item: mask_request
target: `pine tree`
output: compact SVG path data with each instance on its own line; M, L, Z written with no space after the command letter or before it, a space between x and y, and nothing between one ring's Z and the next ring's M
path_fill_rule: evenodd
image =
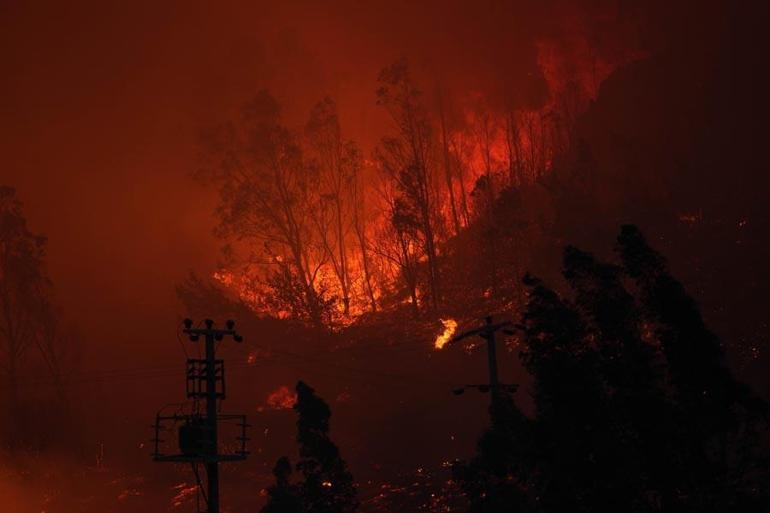
M273 472L277 482L268 489L268 502L261 513L352 513L358 509L356 489L353 478L340 454L339 450L329 437L331 411L327 403L315 394L314 390L300 380L296 386L297 399L294 408L298 415L297 426L297 441L299 445L299 460L295 469L302 475L303 481L295 484L290 483L292 468L288 458L283 457L278 460Z
M51 301L51 283L47 274L45 258L47 241L45 237L34 233L29 229L21 203L12 187L0 185L0 403L7 413L0 421L0 446L10 450L39 448L54 439L53 431L32 429L34 422L34 405L26 398L19 382L22 374L28 367L33 357L46 367L55 385L61 411L59 426L61 430L67 401L63 383L63 368L65 353L76 343L61 328Z
M566 299L537 279L524 277L530 293L520 328L523 334L521 360L531 376L536 415L526 419L511 400L501 412L492 412L492 425L479 442L477 455L468 463L455 466L455 479L468 497L471 513L525 512L678 512L765 511L768 500L768 458L758 442L766 426L767 406L734 378L724 363L720 341L706 326L693 300L667 269L663 258L648 246L636 227L623 227L618 246L623 266L603 262L576 248L565 249L563 274L574 293L574 300Z
M327 403L315 394L312 388L301 381L296 385L297 401L294 407L299 416L297 423L300 460L296 466L303 476L304 480L300 486L300 491L305 511L315 513L347 513L355 511L358 506L353 478L340 454L339 450L329 437L329 423L331 411Z
M574 305L564 300L537 279L526 276L525 283L530 289L528 305L523 315L524 347L521 357L525 367L533 377L536 417L534 423L537 457L534 472L537 477L531 488L539 506L546 511L562 511L594 505L593 511L623 510L629 493L618 481L617 467L620 463L621 444L611 426L609 401L601 374L600 357L585 322Z
M628 488L635 490L635 494L652 492L655 496L670 497L673 493L673 484L680 469L672 457L677 439L671 435L677 431L672 421L672 409L666 398L661 386L663 379L662 363L653 345L643 335L644 324L634 297L627 291L622 282L622 267L599 261L591 255L571 246L566 248L564 256L564 276L575 293L576 305L597 348L600 369L608 399L607 407L614 433L622 442L622 453L614 473L617 481L625 480Z
M471 503L470 513L497 513L525 510L526 495L523 489L524 483L521 476L525 475L525 461L528 457L527 420L515 405L509 393L501 391L497 400L490 410L491 427L482 435L478 443L478 455L468 462L457 462L453 468L453 478L460 486Z
M676 421L681 433L679 453L688 470L687 506L698 511L717 511L736 508L752 512L766 498L768 479L767 471L757 467L757 446L755 436L760 421L768 421L768 405L753 395L746 386L737 381L726 366L721 341L705 324L696 303L679 281L670 274L664 258L650 247L637 227L628 225L622 227L617 246L625 271L634 281L639 289L645 316L654 325L656 337L664 353L677 408Z

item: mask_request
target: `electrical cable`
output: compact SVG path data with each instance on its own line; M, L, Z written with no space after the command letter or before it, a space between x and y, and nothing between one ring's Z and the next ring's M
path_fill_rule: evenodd
M193 472L195 476L198 489L199 492L203 498L206 505L206 509L209 509L208 499L202 484L198 470L197 463L193 462L191 464ZM199 505L197 505L197 509L199 509Z

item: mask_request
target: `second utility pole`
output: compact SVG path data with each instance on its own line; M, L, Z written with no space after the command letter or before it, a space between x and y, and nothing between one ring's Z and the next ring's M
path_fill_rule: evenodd
M489 377L489 387L491 394L491 402L492 406L496 405L500 395L500 385L498 375L498 371L496 349L496 331L502 331L507 334L514 333L506 328L512 324L511 322L494 323L491 316L485 317L485 323L482 327L470 330L453 337L450 341L450 344L472 336L478 336L486 340L487 346Z

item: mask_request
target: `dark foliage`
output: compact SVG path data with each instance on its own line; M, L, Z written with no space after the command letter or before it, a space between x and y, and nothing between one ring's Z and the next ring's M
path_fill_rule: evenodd
M286 457L280 457L272 471L276 481L274 485L268 488L268 503L261 509L262 513L300 513L303 511L302 506L296 486L292 485L289 480L292 470L290 460Z
M491 411L492 425L479 442L477 457L455 467L455 477L470 500L470 512L534 511L543 512L580 511L678 512L763 511L768 501L768 474L758 439L761 430L766 428L767 405L734 379L724 363L720 341L704 324L694 300L668 271L664 259L648 245L636 227L624 225L616 246L623 266L604 263L571 246L565 250L563 275L574 292L574 301L562 298L539 280L528 276L523 279L530 292L522 322L523 340L522 361L532 376L536 410L534 419L526 419L508 397Z
M463 491L471 502L470 513L491 513L501 511L523 511L527 497L523 481L526 475L526 462L530 459L528 439L528 422L515 406L511 397L506 393L500 393L500 397L494 406L490 408L491 426L478 442L478 455L468 463L458 464L453 468L454 480L460 483Z
M57 448L72 449L74 453L81 449L79 437L74 435L75 419L71 412L65 381L67 373L73 370L80 355L80 340L73 328L64 325L52 300L53 288L48 276L46 259L47 239L30 231L22 205L13 188L0 185L0 407L5 413L0 420L0 451L6 450L10 453ZM29 385L28 374L43 371L53 386L52 392Z
M303 477L302 482L292 485L289 480L292 470L288 459L284 457L279 459L274 470L277 483L268 489L269 499L262 513L290 513L300 511L310 513L352 513L358 509L358 502L353 478L340 454L339 450L329 437L329 423L331 411L327 403L315 394L312 388L300 381L296 386L297 400L294 409L298 413L297 430L297 439L299 446L299 461L295 468Z

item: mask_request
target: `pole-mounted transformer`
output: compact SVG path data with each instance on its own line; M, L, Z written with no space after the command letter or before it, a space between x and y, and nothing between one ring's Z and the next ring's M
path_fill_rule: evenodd
M214 321L208 319L204 321L205 328L193 328L193 320L185 319L183 332L188 336L191 342L198 342L202 336L205 344L205 359L187 359L186 386L188 399L192 399L195 405L201 400L205 401L205 411L201 411L196 407L190 414L156 415L153 460L157 462L174 462L191 463L195 472L199 487L203 491L197 472L197 464L203 464L206 470L207 492L203 494L208 513L220 513L219 504L219 485L218 466L220 462L245 460L249 453L246 449L248 424L245 415L230 415L218 414L217 401L225 398L225 375L224 362L215 358L215 344L227 337L232 337L235 342L242 342L242 338L235 330L235 322L228 320L225 325L225 329L216 329ZM228 453L219 453L218 435L219 427L225 423L233 423L238 430L236 450ZM161 452L161 433L173 432L176 430L179 452L175 454L165 454Z

